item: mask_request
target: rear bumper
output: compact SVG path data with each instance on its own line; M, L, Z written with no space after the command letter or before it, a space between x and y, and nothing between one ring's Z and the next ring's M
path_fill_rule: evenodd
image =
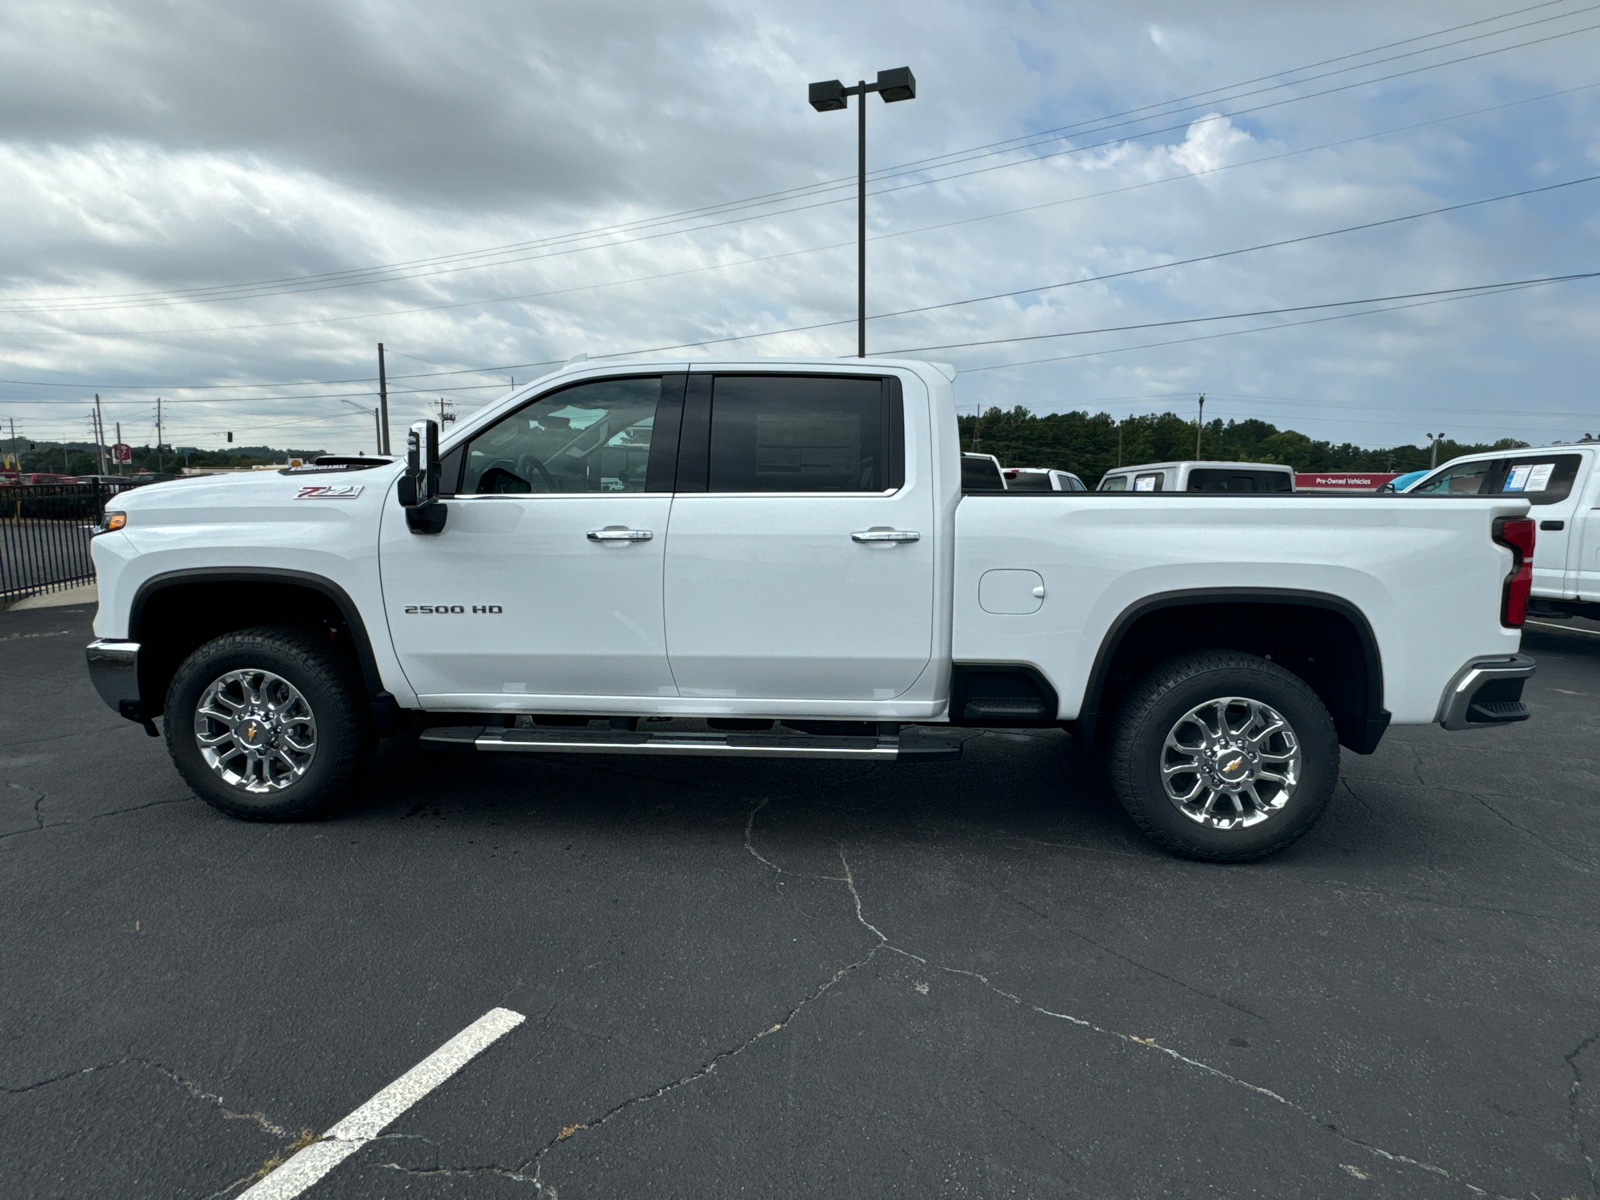
M127 719L143 722L144 718L139 711L138 659L140 643L118 640L95 640L86 646L86 659L91 680L100 696L111 709Z
M1527 720L1531 714L1521 699L1523 683L1536 672L1535 660L1525 654L1471 660L1457 673L1445 690L1440 703L1438 723L1448 730L1484 728Z

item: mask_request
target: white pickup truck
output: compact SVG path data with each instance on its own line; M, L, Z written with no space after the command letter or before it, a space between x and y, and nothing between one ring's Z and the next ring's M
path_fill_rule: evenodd
M1403 495L1429 498L1494 497L1527 499L1538 522L1537 547L1533 563L1530 610L1541 616L1600 618L1600 472L1596 468L1600 445L1576 444L1489 452L1453 459L1410 486Z
M324 809L363 775L378 737L417 728L422 746L480 752L791 756L867 760L935 760L960 754L951 727L1064 727L1108 751L1113 788L1137 825L1169 851L1216 861L1253 859L1286 845L1314 823L1334 790L1341 746L1370 754L1391 721L1467 730L1526 718L1520 691L1534 664L1518 652L1534 534L1526 499L1323 498L1179 492L964 491L951 369L915 360L575 364L488 405L440 440L431 421L412 427L408 460L324 460L308 467L149 486L116 498L92 547L101 596L88 668L105 702L155 735L158 715L176 768L201 797L238 818L284 820Z

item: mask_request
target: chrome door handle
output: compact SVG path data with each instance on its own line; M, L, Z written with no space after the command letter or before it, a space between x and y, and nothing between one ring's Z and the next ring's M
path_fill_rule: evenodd
M851 538L858 543L904 543L915 542L920 539L920 532L890 529L874 528L863 531L852 532Z
M599 543L608 542L641 542L651 540L654 534L648 530L640 530L616 527L608 527L602 529L589 531L586 536L590 541Z

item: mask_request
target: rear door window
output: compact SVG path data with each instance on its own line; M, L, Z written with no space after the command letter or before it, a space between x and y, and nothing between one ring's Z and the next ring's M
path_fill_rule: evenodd
M1288 492L1292 490L1292 478L1287 472L1232 470L1224 468L1197 468L1190 471L1187 490L1203 492Z
M1118 492L1127 490L1128 480L1126 476L1119 475L1104 479L1099 486L1100 491Z
M1164 477L1161 473L1137 474L1133 482L1133 490L1137 492L1151 492L1163 490Z
M717 375L713 386L710 410L708 490L714 492L880 492L900 486L890 461L895 438L904 438L892 418L888 387L882 379L858 377Z
M1525 496L1534 505L1551 504L1563 500L1570 494L1582 457L1575 453L1510 459L1505 462L1503 472L1491 480L1497 489L1489 494L1511 496Z
M1557 504L1570 494L1581 463L1580 454L1544 454L1522 457L1481 460L1459 464L1443 471L1408 491L1406 495L1449 496L1458 495L1524 497L1535 505Z

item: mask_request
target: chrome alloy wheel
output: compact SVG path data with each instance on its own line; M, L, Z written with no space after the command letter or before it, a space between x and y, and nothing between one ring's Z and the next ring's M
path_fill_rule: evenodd
M317 730L311 709L303 694L284 678L263 669L232 670L213 681L202 693L196 707L195 740L205 761L220 778L231 786L252 793L275 793L302 778L316 755Z
M1286 718L1273 708L1250 698L1231 696L1209 700L1188 711L1176 721L1166 737L1161 755L1161 780L1169 801L1185 816L1204 827L1222 830L1244 828L1259 824L1284 807L1293 796L1301 778L1302 758L1299 740Z

